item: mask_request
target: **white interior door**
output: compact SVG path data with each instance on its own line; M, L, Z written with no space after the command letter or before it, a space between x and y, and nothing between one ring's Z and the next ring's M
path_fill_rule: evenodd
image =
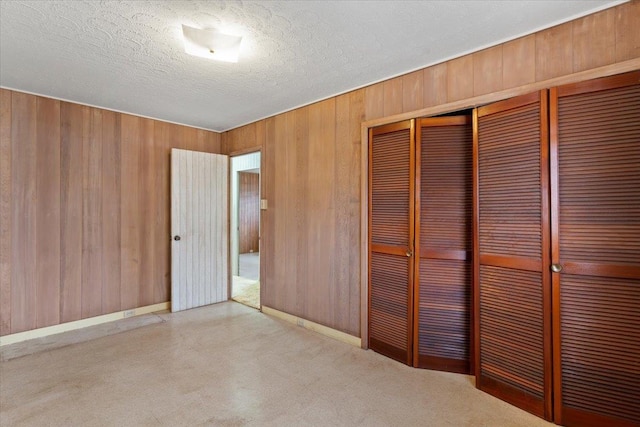
M173 312L228 300L228 156L177 149L171 149L171 201L172 259L171 264L172 278L171 307Z

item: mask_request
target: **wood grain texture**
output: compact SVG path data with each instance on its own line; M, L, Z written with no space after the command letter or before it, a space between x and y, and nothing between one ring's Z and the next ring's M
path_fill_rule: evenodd
M296 119L296 111L291 111L284 114L284 119L282 131L284 135L282 142L284 146L283 157L285 169L281 176L285 182L295 183L288 188L296 195L299 188L308 189L306 180L298 180L299 174L297 167L297 159L298 155L296 139L304 136L296 132L300 127ZM304 245L298 239L297 229L298 219L302 210L297 204L301 201L288 195L280 206L284 208L284 215L285 227L288 231L284 241L284 252L286 259L296 259L299 255L299 249ZM289 281L289 286L281 295L281 300L287 307L294 307L298 305L298 301L305 300L302 296L306 291L304 283ZM297 277L298 264L290 262L283 266L282 273L287 277Z
M220 135L204 131L3 89L0 131L2 135L2 187L0 211L2 218L2 270L0 334L5 335L136 307L169 300L169 149L175 145L207 150L220 148Z
M120 310L121 258L120 254L121 242L121 196L121 118L119 114L104 110L102 126L102 199L103 245L102 262L103 268L102 273L102 313L106 314Z
M423 69L423 101L424 107L432 106L447 103L447 83L448 64L446 62Z
M361 143L361 124L365 116L364 104L365 90L359 90L350 93L350 116L349 120L350 128L350 142L351 146L349 155L351 164L348 190L350 207L349 218L349 263L350 267L349 276L349 294L350 298L348 324L343 330L358 336L358 332L362 335L361 327L360 296L360 267L362 254L359 250L359 243L361 239L360 208L362 202L360 185L361 179L360 170L362 148ZM337 139L337 143L341 143L341 139ZM339 187L336 191L343 191ZM344 286L339 282L337 286Z
M36 225L37 215L36 211L37 125L37 118L36 107L37 101L36 96L13 92L12 99L11 158L12 162L12 253L11 332L19 332L35 328L37 315L36 308L36 284L37 280L36 261Z
M536 57L536 36L533 34L503 44L503 62L502 66L503 78L503 88L510 88L525 85L534 82L536 77L535 69Z
M307 142L309 138L309 108L302 108L295 111L294 115L295 125L295 137L293 150L290 155L295 156L295 162L290 163L291 168L289 172L290 182L295 188L293 207L295 215L295 266L290 267L290 271L295 269L296 284L294 293L296 297L295 307L296 313L305 313L310 302L306 296L306 283L310 282L309 269L309 250L306 244L298 243L297 238L306 234L308 221L307 214L307 180L300 177L298 172L308 170L309 162L314 160L309 158L309 146Z
M610 64L615 61L615 16L616 14L614 9L608 9L597 13L586 16L573 22L573 71L577 72Z
M564 24L536 33L536 81L540 81L572 73L573 71L573 22L569 22Z
M474 93L474 76L473 55L465 55L465 56L451 60L447 62L447 102L449 102L472 97Z
M61 184L60 188L61 210L61 245L60 252L61 260L60 283L60 322L67 322L82 319L82 236L83 198L82 183L83 169L82 165L83 157L83 147L82 140L84 121L83 111L87 108L79 105L63 102L61 106L61 160L60 164Z
M384 94L383 112L384 116L389 116L403 112L403 77L397 77L383 82L382 82Z
M140 213L143 219L140 224L141 241L140 252L141 262L140 269L138 303L142 306L153 304L153 298L156 264L156 224L155 209L157 202L155 169L156 165L156 157L153 150L155 143L155 134L164 135L170 124L162 122L155 124L149 119L141 120L140 146L142 155L139 157L138 170L139 188L143 190L139 193L140 201Z
M103 242L102 201L102 111L95 108L87 108L82 111L84 124L82 140L83 146L83 189L82 242L82 308L81 312L83 318L96 316L102 314L102 264Z
M494 47L477 52L473 54L473 95L477 96L488 93L497 92L503 89L503 46L499 45Z
M239 192L238 201L239 205L238 209L239 245L239 253L259 252L259 213L260 209L259 194L259 183L260 177L258 173L239 172Z
M382 82L365 87L365 116L366 120L370 120L386 116L384 115L384 87Z
M121 248L120 252L121 264L121 282L120 287L121 309L130 309L138 306L138 290L140 281L141 249L141 223L144 219L141 214L140 205L140 194L141 190L138 178L140 157L141 153L140 134L141 118L130 115L122 115L121 122L121 182L127 189L122 192L120 205L121 211Z
M11 296L12 242L12 169L11 142L11 130L12 126L11 111L12 93L8 90L0 88L0 233L2 237L0 241L0 336L11 332Z
M640 1L636 0L619 6L614 9L615 13L615 49L616 53L615 60L619 62L635 58L640 58L640 24Z
M36 327L45 327L60 323L60 310L58 305L50 303L54 301L59 301L60 295L60 148L60 101L45 98L37 98L36 185L36 266L37 270L36 307Z
M424 92L423 83L424 85L424 74L423 70L419 70L402 76L402 88L403 94L402 99L403 103L402 112L414 111L423 108L424 104L423 102Z
M169 231L171 226L170 221L170 153L171 147L179 147L183 144L192 144L193 149L204 149L204 138L199 138L197 129L174 126L168 123L156 122L153 125L153 138L149 145L150 153L146 156L153 160L153 167L147 178L153 182L152 187L141 187L148 188L153 194L153 206L149 220L152 228L153 237L149 236L153 241L152 249L147 253L153 260L148 263L153 265L150 278L150 286L147 290L149 301L148 305L170 300L170 248ZM146 305L145 300L141 300L142 305Z

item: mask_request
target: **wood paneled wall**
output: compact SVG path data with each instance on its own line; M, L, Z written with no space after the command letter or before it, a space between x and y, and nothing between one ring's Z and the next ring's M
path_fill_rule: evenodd
M640 57L640 0L630 2L521 38L263 120L223 133L221 141L222 153L229 153L255 148L263 149L262 193L269 203L269 210L263 211L262 300L264 305L355 335L360 336L360 151L360 125L365 121L418 110L530 84Z
M170 147L220 153L220 134L8 90L0 88L0 214L2 235L0 253L0 334L5 335L170 300L170 200L169 185Z
M260 177L258 173L244 172L239 172L238 188L239 186L238 205L239 251L240 254L259 251L259 232L260 200L259 185Z

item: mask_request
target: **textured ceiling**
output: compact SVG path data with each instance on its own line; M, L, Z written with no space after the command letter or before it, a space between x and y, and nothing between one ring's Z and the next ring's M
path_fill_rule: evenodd
M0 86L96 106L219 131L230 129L283 111L530 33L622 2L618 0L558 1L223 1L2 1L0 5ZM187 55L182 48L181 24L202 28L214 28L244 36L239 63L222 63Z

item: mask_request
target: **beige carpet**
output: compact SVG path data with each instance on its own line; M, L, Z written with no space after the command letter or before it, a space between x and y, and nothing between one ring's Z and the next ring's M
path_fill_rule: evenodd
M260 309L260 285L259 281L246 279L242 277L234 276L233 279L233 293L232 298L233 300L257 309Z

